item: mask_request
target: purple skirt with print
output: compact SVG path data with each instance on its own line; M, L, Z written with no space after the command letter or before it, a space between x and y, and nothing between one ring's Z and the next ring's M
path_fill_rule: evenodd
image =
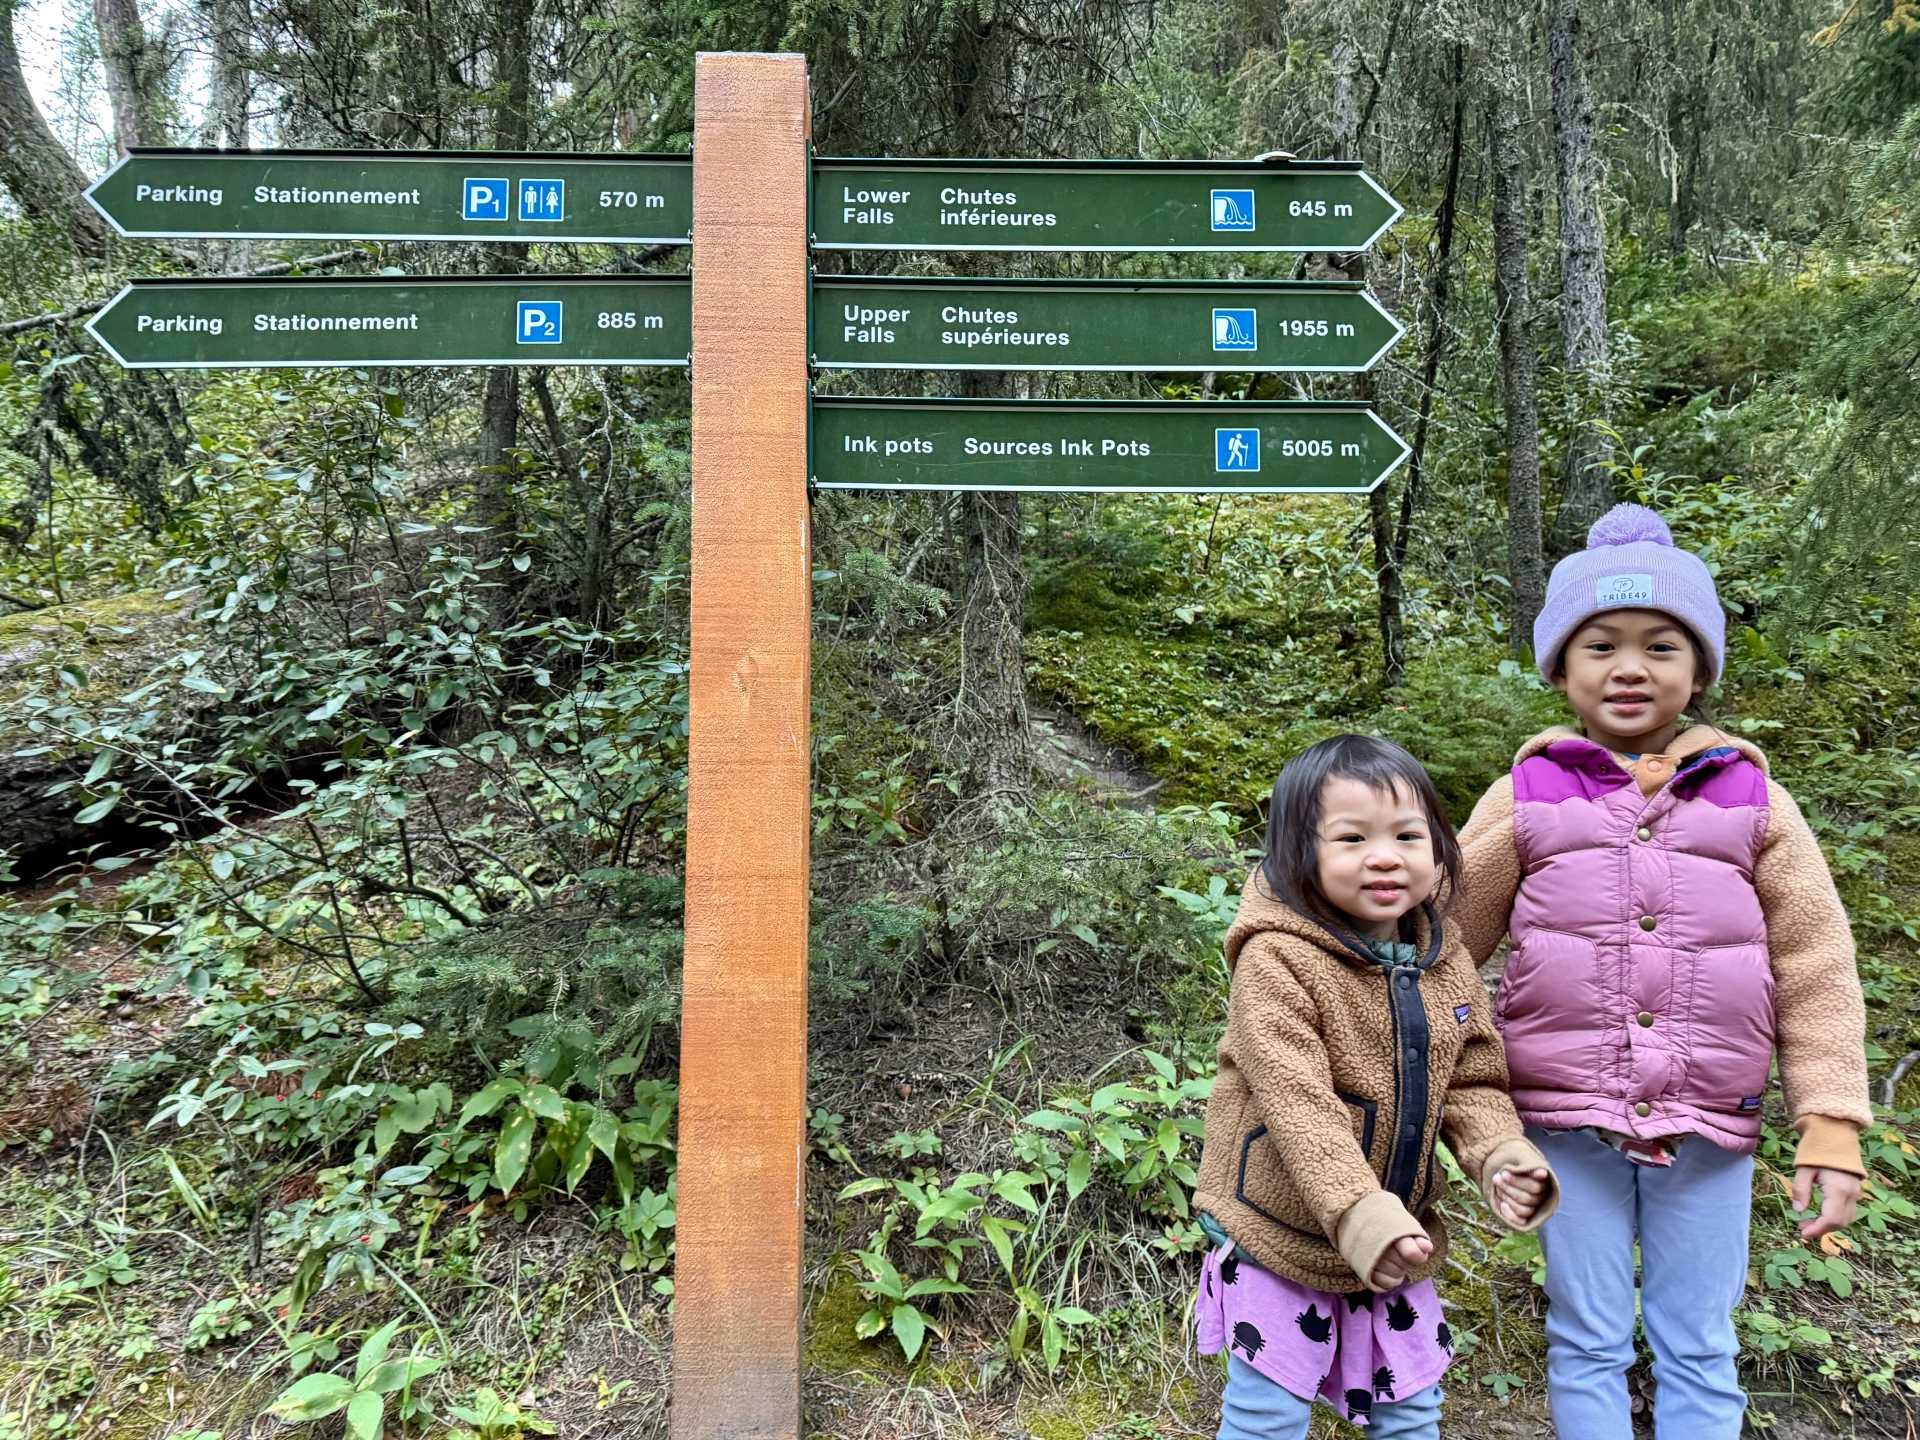
M1230 1349L1267 1378L1304 1401L1320 1400L1356 1425L1366 1426L1373 1406L1411 1397L1439 1381L1452 1361L1452 1338L1431 1279L1381 1294L1363 1291L1340 1295L1313 1290L1231 1256L1231 1244L1216 1249L1205 1258L1195 1311L1198 1350L1206 1356Z

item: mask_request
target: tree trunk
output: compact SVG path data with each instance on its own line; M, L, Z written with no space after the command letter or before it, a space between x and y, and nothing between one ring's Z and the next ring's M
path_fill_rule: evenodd
M0 181L28 218L63 229L82 252L98 258L106 253L107 224L81 196L89 181L45 123L25 79L13 33L13 0L0 0L6 22L0 28L0 134L6 141L0 148Z
M152 108L152 93L162 67L147 40L136 0L93 0L93 9L118 150L123 154L135 146L165 143Z
M961 520L968 570L968 586L962 613L962 688L959 703L967 734L966 750L970 793L995 808L1025 800L1031 788L1031 752L1024 670L1024 575L1021 560L1022 515L1019 495L1011 493L969 492L962 497Z
M1017 493L962 492L959 525L966 556L966 589L962 604L962 682L958 704L969 791L995 809L1024 803L1031 791L1031 742L1025 686L1023 528L1021 498ZM1006 19L988 18L972 5L960 17L954 31L952 69L957 104L953 138L960 154L995 154L991 104ZM994 372L967 372L959 388L963 395L1005 395L1006 375Z
M212 0L217 56L215 63L213 119L221 146L242 149L250 146L250 112L252 97L252 19L249 0Z
M1536 350L1527 262L1529 227L1527 153L1521 113L1523 90L1516 32L1519 22L1509 11L1496 19L1490 125L1495 275L1508 458L1508 541L1512 647L1527 649L1544 598L1545 574L1542 540Z
M1377 587L1376 623L1380 641L1383 685L1397 688L1404 678L1405 655L1402 575L1396 559L1392 492L1385 481L1368 495L1368 516ZM1344 34L1332 51L1334 86L1331 102L1331 123L1337 159L1356 159L1366 116L1371 113L1373 99L1362 97L1361 82L1367 71L1356 42ZM1363 250L1335 257L1335 263L1349 280L1364 282L1367 277L1367 256ZM1353 396L1372 405L1378 396L1375 375L1370 371L1354 376ZM1388 29L1390 45L1398 15ZM1373 94L1377 96L1380 81L1376 80Z
M513 493L514 451L518 446L519 382L516 368L501 365L486 371L481 412L478 498L481 523L490 528L489 547L496 556L508 552L518 521ZM532 0L499 0L492 15L491 40L496 98L493 114L493 141L497 150L518 151L527 149L529 130L530 61L533 13ZM487 247L487 266L496 274L518 273L528 250L523 243Z
M1562 474L1562 492L1553 527L1554 553L1564 553L1582 545L1587 527L1613 503L1613 442L1606 432L1609 368L1602 176L1595 148L1595 115L1589 77L1594 41L1581 13L1582 0L1552 0L1548 27L1550 84L1555 121L1564 353L1571 403L1575 407Z
M1439 367L1446 344L1451 295L1451 256L1454 242L1463 151L1466 94L1465 79L1466 45L1456 42L1453 54L1451 140L1441 202L1436 214L1435 252L1430 283L1431 324L1423 365L1418 415L1401 493L1400 514L1391 540L1395 574L1404 574L1412 522L1422 496L1425 451L1431 423Z

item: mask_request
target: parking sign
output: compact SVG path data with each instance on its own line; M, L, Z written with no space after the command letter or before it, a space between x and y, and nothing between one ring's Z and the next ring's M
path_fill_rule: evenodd
M517 302L516 327L516 341L520 344L560 344L562 340L562 303L559 299L547 300L524 300Z
M463 180L461 214L462 220L486 222L491 221L504 222L508 220L508 180L503 177L468 177Z

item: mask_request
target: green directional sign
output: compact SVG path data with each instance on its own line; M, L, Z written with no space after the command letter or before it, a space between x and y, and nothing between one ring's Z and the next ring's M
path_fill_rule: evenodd
M1236 402L1010 401L950 399L886 400L816 397L811 414L811 475L822 488L1095 492L1369 492L1393 472L1409 453L1405 441L1359 402Z
M687 365L691 347L691 281L686 276L566 277L224 279L220 280L135 280L89 321L86 328L121 364L130 368L229 368L293 366L554 365Z
M195 237L584 242L632 244L686 244L691 239L691 158L685 155L584 155L499 152L232 151L142 148L133 150L84 193L120 234L143 237Z
M813 244L822 249L1266 251L1358 251L1371 245L1402 213L1402 207L1355 162L1038 161L816 158L813 170Z
M1373 367L1404 331L1359 283L974 279L962 282L928 279L821 277L815 281L811 325L814 362L828 368L894 368L1213 371L1217 370L1361 372Z

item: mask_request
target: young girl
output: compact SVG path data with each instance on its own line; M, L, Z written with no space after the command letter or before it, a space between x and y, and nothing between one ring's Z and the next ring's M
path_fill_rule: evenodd
M1461 942L1443 925L1443 900L1459 870L1459 849L1427 773L1404 749L1385 741L1350 734L1318 743L1286 765L1272 793L1266 857L1248 880L1224 950L1232 976L1228 1021L1207 1116L1196 1202L1215 1249L1205 1261L1195 1311L1201 1353L1230 1353L1219 1440L1293 1440L1306 1434L1315 1397L1378 1437L1438 1437L1442 1374L1452 1359L1452 1338L1430 1278L1446 1256L1446 1232L1435 1206L1447 1185L1433 1148L1441 1135L1508 1225L1532 1229L1553 1209L1552 1179L1505 1093L1506 1071L1485 992Z
M1629 1440L1627 1370L1634 1355L1636 1240L1641 1254L1639 1305L1656 1362L1655 1432L1663 1440L1735 1440L1744 1412L1732 1315L1746 1280L1753 1149L1776 1045L1788 1112L1800 1134L1792 1203L1803 1210L1817 1185L1823 1210L1800 1229L1811 1240L1851 1221L1862 1173L1857 1135L1869 1120L1863 1004L1846 917L1811 831L1754 746L1706 725L1684 726L1681 713L1720 675L1725 623L1711 575L1651 510L1623 504L1592 526L1587 547L1557 564L1533 635L1540 672L1566 695L1581 729L1554 729L1529 742L1476 808L1466 830L1461 928L1474 960L1483 962L1510 928L1514 942L1496 1006L1518 1108L1561 1183L1561 1206L1545 1227L1549 1396L1558 1433L1586 1440Z

